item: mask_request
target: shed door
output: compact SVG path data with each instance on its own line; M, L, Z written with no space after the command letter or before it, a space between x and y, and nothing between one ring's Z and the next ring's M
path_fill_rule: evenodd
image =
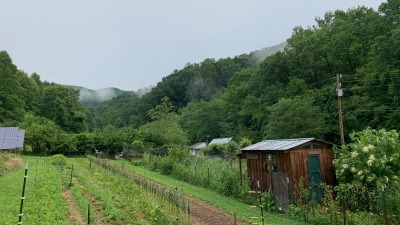
M311 191L312 196L315 201L320 201L322 197L321 177L320 160L320 156L318 155L309 155L308 158L308 167L309 183Z

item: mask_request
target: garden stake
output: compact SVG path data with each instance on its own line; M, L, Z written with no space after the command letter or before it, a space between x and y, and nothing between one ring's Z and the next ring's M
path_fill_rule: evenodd
M90 164L89 168L91 169L92 161L90 159Z
M37 164L35 172L34 187L36 185L36 181L37 173L38 167L37 169L38 165L38 161L37 159Z
M90 204L88 204L88 213L87 224L90 224Z
M260 188L260 184L258 180L257 182L258 192L259 198L260 208L261 214L262 224L264 225L264 221L263 210L262 200Z
M207 180L208 183L208 187L210 184L210 166L208 163L208 182Z
M73 165L72 163L71 175L70 176L70 180L69 187L73 186L72 185L72 179L73 169Z
M25 172L24 176L22 192L21 199L20 207L19 220L18 224L22 224L22 220L23 212L22 214L24 200L25 198L25 193L26 179L28 176L27 177L28 167L28 163L26 163Z

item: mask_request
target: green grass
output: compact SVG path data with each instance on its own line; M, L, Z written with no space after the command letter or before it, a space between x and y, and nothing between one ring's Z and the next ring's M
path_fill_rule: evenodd
M188 195L195 197L222 209L231 214L235 213L239 219L249 223L256 222L249 217L260 216L260 210L252 208L248 205L238 201L231 198L225 197L209 189L192 185L172 178L167 176L162 175L159 173L150 171L142 167L134 166L121 160L111 161L120 165L124 164L124 168L129 170L133 172L146 177L154 181L159 183L170 187L177 188L182 192ZM298 221L292 219L285 215L280 214L270 213L264 212L266 224L286 225L290 225L305 224Z
M73 159L74 165L74 174L73 187L79 188L81 193L90 193L96 200L102 210L100 221L112 224L176 224L176 221L184 221L185 217L181 212L175 211L173 206L167 203L163 200L150 194L150 193L139 188L133 181L128 178L118 174L114 173L94 164L89 168L89 160L85 159Z
M75 223L68 221L68 208L65 198L61 195L66 188L74 197L78 210L86 221L87 215L88 194L95 200L96 205L91 207L92 211L91 220L95 224L99 222L116 225L134 224L141 225L175 224L179 221L190 224L184 214L178 211L163 199L159 198L140 188L128 178L113 173L101 167L94 164L89 169L89 161L84 158L68 158L62 171L60 166L52 165L49 158L23 157L24 161L29 163L28 177L26 186L24 206L23 210L24 216L22 220L24 224L56 225L69 225ZM17 224L21 197L24 169L20 169L14 172L10 172L0 178L0 224ZM74 166L72 188L69 185L72 163ZM96 206L96 216L93 214Z
M38 159L32 157L28 157L23 160L29 163L28 175L25 193L26 199L24 200L23 215L23 224L39 224L50 225L57 224L64 225L73 224L66 221L68 211L61 193L61 182L58 170L53 166L46 163L42 158ZM0 224L15 224L18 222L18 218L24 173L24 169L19 170L8 174L3 177L0 177Z

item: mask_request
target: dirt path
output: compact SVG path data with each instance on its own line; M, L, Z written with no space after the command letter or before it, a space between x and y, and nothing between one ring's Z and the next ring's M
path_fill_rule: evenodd
M70 221L74 222L79 225L84 225L86 224L83 216L80 212L79 210L79 206L77 205L74 197L67 189L63 190L63 196L66 200L67 201L68 213L68 221Z
M235 220L234 215L225 212L209 204L197 199L188 197L190 201L191 216L193 220L196 224L207 225L246 225L247 223L242 222L237 219Z

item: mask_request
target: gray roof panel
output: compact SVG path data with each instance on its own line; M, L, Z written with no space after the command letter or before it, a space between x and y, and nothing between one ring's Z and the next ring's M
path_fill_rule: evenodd
M246 147L241 150L245 151L253 150L272 151L281 151L288 150L308 142L316 139L314 138L301 138L297 139L289 139L269 140L265 140L252 145Z
M228 137L230 138L218 138L214 139L209 143L210 145L213 144L225 144L229 143L232 139L232 137Z
M190 149L197 149L195 150L199 149L198 150L207 146L206 142L199 142L201 143L192 144L194 145L190 146Z

